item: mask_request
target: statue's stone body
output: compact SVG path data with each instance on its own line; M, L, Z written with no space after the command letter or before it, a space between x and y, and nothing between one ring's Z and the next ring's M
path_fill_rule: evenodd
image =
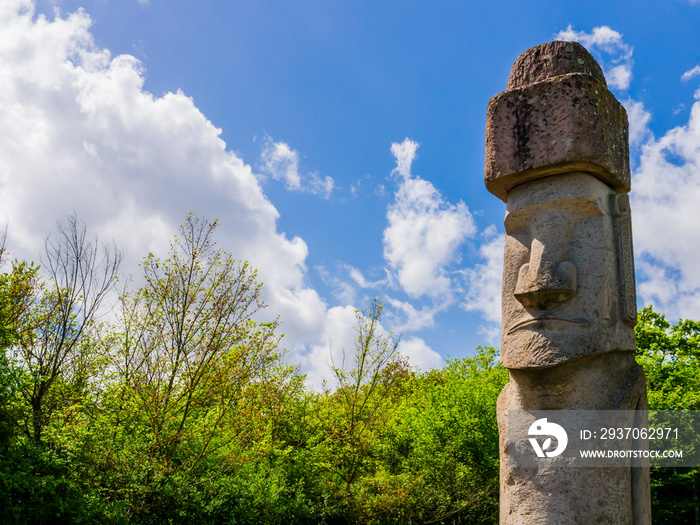
M648 468L568 468L555 463L547 470L519 466L508 454L504 438L509 410L646 410L646 390L643 369L634 361L636 308L628 193L630 188L628 126L625 110L608 90L600 67L580 43L552 42L530 49L521 55L513 66L506 91L492 98L488 110L486 132L486 188L507 203L502 305L501 363L510 370L510 380L499 397L498 416L501 435L501 525L597 524L644 525L651 523Z

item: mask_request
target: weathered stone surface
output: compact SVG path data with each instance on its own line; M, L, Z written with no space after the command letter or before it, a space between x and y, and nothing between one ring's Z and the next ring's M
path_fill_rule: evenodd
M593 174L619 192L629 192L630 186L628 123L626 111L603 84L587 74L572 73L501 93L492 98L487 109L485 181L488 190L506 202L510 188L534 179L575 169Z
M587 173L574 172L532 181L514 188L509 194L505 221L506 239L502 292L502 318L501 363L509 369L539 368L552 366L597 353L635 350L634 328L623 321L625 293L621 293L620 283L635 279L633 274L623 281L618 274L621 268L618 262L623 247L631 257L631 246L618 246L613 215L618 197L612 189ZM628 292L635 293L631 285Z
M500 525L547 525L554 524L577 525L603 524L626 525L651 525L649 470L645 468L570 468L564 459L553 458L546 469L519 466L509 456L506 444L508 410L635 410L642 411L647 409L645 381L642 367L635 363L632 352L620 352L591 357L543 370L523 370L511 371L511 379L498 398L498 422L500 434Z
M510 371L510 380L498 399L498 420L501 433L501 525L593 524L650 525L649 470L644 468L569 468L562 458L554 458L547 468L535 469L518 464L508 453L506 435L508 410L637 410L642 421L647 405L643 369L634 362L636 307L629 201L626 194L630 188L627 119L625 111L607 89L600 68L580 44L553 42L524 52L512 68L507 91L493 98L489 104L486 133L486 188L507 203L506 232L502 297L501 363Z
M607 85L602 69L592 56L581 44L574 42L553 41L533 47L522 53L511 68L506 90L518 88L553 77L574 73L583 73L592 77L603 86Z

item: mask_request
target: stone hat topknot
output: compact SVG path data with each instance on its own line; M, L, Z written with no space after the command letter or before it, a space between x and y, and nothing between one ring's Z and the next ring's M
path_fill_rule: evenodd
M608 89L602 69L592 56L581 44L574 42L553 41L528 49L519 56L511 69L506 90L490 99L487 111L485 181L488 190L505 202L512 187L543 177L575 171L590 173L620 193L630 192L628 121L626 111Z

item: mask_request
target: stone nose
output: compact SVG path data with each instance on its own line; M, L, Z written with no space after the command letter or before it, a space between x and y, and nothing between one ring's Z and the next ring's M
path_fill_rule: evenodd
M529 262L521 266L514 295L523 306L531 308L548 309L567 301L575 295L577 286L577 276L576 267L568 260L568 251L572 225L570 214L552 211L539 214L531 223L532 238Z

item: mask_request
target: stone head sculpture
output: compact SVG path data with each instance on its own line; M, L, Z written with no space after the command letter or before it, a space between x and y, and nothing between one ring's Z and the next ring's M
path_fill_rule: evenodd
M487 112L485 177L487 189L507 203L505 256L503 280L501 361L509 369L545 368L597 353L634 350L633 327L637 321L628 194L630 187L627 116L624 109L607 88L601 68L581 44L570 42L550 42L523 52L512 67L506 91L491 98Z
M513 65L506 91L492 98L487 111L485 176L487 189L507 203L505 256L503 276L501 362L509 371L510 378L498 398L500 477L500 524L507 525L530 523L612 523L630 525L650 525L649 470L642 468L570 468L569 458L556 458L545 466L530 467L513 452L518 446L509 441L509 422L519 411L556 410L633 410L635 425L644 425L647 407L644 369L634 361L636 306L628 193L630 184L627 118L625 111L607 88L601 68L581 45L569 42L552 42L524 51ZM629 449L640 448L631 439L626 445Z

